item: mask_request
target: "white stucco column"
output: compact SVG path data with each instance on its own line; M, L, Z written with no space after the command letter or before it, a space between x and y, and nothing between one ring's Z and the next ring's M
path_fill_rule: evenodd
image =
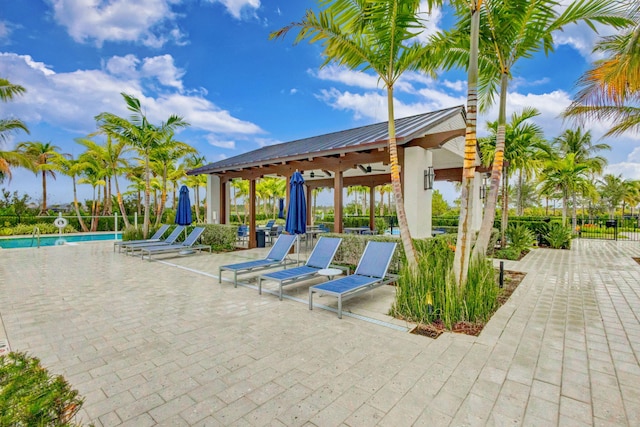
M209 224L216 224L220 223L220 177L213 175L207 175L207 186L206 190L207 206L207 211L206 222Z
M432 229L432 194L433 190L424 190L424 173L429 166L433 166L432 152L421 147L409 147L404 149L404 169L403 173L404 195L404 205L410 232L412 237L417 238L431 237Z
M483 214L484 202L480 196L480 189L483 184L483 173L475 172L471 195L474 199L471 218L471 231L476 232L480 230L482 221Z

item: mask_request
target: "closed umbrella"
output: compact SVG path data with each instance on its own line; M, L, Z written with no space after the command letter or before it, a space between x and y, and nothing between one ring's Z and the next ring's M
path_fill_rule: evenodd
M301 174L297 170L292 176L290 180L290 197L285 226L285 230L291 234L296 234L296 250L299 263L299 237L298 235L306 233L306 200L304 192L304 180Z
M279 198L279 209L278 218L283 219L285 218L284 211L284 200L283 198Z
M179 199L175 219L175 224L186 226L191 225L192 221L192 217L191 208L190 202L189 191L187 187L183 185L180 189L179 194ZM187 231L185 227L185 236Z

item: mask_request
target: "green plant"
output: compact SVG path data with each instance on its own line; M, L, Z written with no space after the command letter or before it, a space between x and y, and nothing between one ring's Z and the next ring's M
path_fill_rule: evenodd
M509 246L509 247L497 250L494 255L495 258L511 260L517 260L519 259L521 255L521 251Z
M535 237L532 231L526 226L522 224L516 225L510 225L507 230L506 234L509 242L509 247L511 247L514 252L522 253L524 251L529 249L533 245L535 241Z
M472 262L469 268L467 286L463 288L456 286L452 272L454 249L452 241L456 236L440 236L436 238L414 241L419 254L418 267L413 271L405 264L400 271L397 283L396 300L391 310L391 315L419 323L432 323L440 320L448 329L459 322L486 322L497 307L497 298L499 291L495 278L495 271L490 261L482 259Z
M565 227L560 224L555 223L550 225L547 232L545 236L546 240L548 241L551 248L560 249L568 249L571 247L572 231L569 227Z
M0 356L0 426L63 426L67 427L80 426L72 420L83 405L83 399L79 396L78 391L72 389L66 380L61 376L54 376L41 366L39 359L29 356L25 353L12 352L6 355Z
M210 224L204 225L205 230L201 238L202 243L211 246L213 251L220 252L231 251L235 249L235 245L238 227L233 225Z

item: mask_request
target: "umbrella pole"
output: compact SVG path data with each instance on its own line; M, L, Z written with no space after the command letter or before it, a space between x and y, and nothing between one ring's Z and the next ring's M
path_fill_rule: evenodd
M299 236L301 235L297 234L296 235L296 243L297 261L297 265L299 266L300 264L299 260L300 258L299 254L300 256L299 249L300 251Z

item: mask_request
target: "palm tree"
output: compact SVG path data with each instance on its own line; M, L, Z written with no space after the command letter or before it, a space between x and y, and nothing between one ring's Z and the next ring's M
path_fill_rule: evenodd
M585 132L579 127L574 130L568 128L552 142L553 146L558 152L560 156L565 156L569 154L574 154L576 162L587 166L592 175L592 182L595 178L595 175L602 173L607 163L607 158L595 154L599 151L612 149L609 145L604 143L593 144L590 131ZM572 226L575 231L577 225L577 194L574 190L570 195L572 202Z
M506 232L508 221L508 213L509 199L508 195L509 177L519 170L520 185L525 178L529 178L542 167L542 159L541 154L548 150L541 127L528 121L540 114L535 108L525 108L520 113L514 112L509 123L503 129L505 142L504 157L502 176L502 209L501 232L501 242L505 242ZM479 140L484 166L489 166L494 163L499 125L497 121L487 123L491 135Z
M271 38L281 38L294 28L300 29L294 43L307 39L312 43L318 42L322 43L326 60L322 66L332 62L354 69L365 71L372 70L377 74L387 91L389 150L392 183L402 241L409 265L414 268L417 264L417 257L407 223L401 186L395 126L394 99L394 84L406 70L417 69L424 51L420 45L413 43L417 34L422 31L422 25L417 15L421 0L394 0L360 1L327 0L320 3L327 8L317 13L309 9L302 21L291 24L270 34Z
M280 198L285 196L286 192L286 180L281 178L270 177L262 178L256 188L256 192L264 198L266 203L267 200L271 202L272 218L275 219L278 211L278 206L276 201Z
M380 196L380 211L379 215L383 217L385 213L384 202L384 196L385 194L389 194L393 191L392 190L391 186L387 184L388 185L381 185L376 187ZM391 207L389 202L389 204L389 210Z
M95 117L99 127L107 134L124 141L137 149L143 157L144 163L145 192L144 205L143 238L147 238L150 224L150 204L151 184L150 159L152 150L162 142L168 133L178 128L190 125L177 115L171 115L166 121L157 126L150 123L147 118L138 99L131 95L121 93L127 105L127 108L132 114L128 120L111 113L104 112Z
M541 184L541 193L550 195L560 191L563 205L562 212L562 224L566 226L567 214L567 209L570 195L580 191L588 193L593 187L590 177L590 170L588 164L577 162L575 153L571 153L563 157L557 157L547 161L541 175L544 179Z
M598 183L598 188L601 200L605 203L611 219L615 216L615 211L625 198L626 188L622 179L621 175L605 174Z
M79 204L77 196L77 183L76 179L83 171L89 167L87 163L80 160L75 160L69 155L64 155L58 154L51 161L57 166L57 170L65 175L71 177L73 186L73 198L74 208L81 228L83 232L88 232L89 230L84 222L79 209Z
M130 225L117 178L120 173L128 168L128 163L124 155L132 148L127 146L126 142L119 140L115 143L110 135L107 136L105 144L101 145L90 139L86 138L76 138L76 142L86 147L87 151L103 162L107 172L107 178L113 177L116 189L116 196L120 212L124 221L125 227L129 227Z
M233 194L235 210L236 215L239 223L246 224L246 217L248 210L249 180L236 179L231 181L231 187L233 190ZM238 198L242 197L244 201L244 220L240 217L238 209Z
M40 212L40 216L47 212L47 189L46 180L47 176L55 179L54 165L50 165L50 160L58 154L59 147L50 143L50 142L45 143L33 141L19 143L16 149L19 152L31 161L36 174L40 171L42 180L42 204Z
M14 151L0 151L0 182L3 182L5 178L11 178L11 166L17 166L26 168L32 170L33 167L29 159L24 157L21 153ZM22 121L15 118L8 118L6 119L0 119L0 142L6 142L10 134L19 131L23 131L29 134L29 129ZM19 85L12 84L4 78L0 78L0 101L5 102L12 100L15 96L24 94L27 90Z
M172 130L165 133L158 145L153 148L151 152L151 163L155 163L159 166L162 185L161 198L156 218L156 222L155 226L158 227L162 221L162 216L165 208L167 195L168 173L169 170L175 162L187 154L194 154L198 152L195 149L186 143L178 141L174 139L174 131Z
M625 208L625 204L629 205L631 209L631 214L633 217L633 211L636 206L640 203L640 180L624 180L623 185L625 190L623 200L622 214L624 217Z
M91 224L90 229L92 232L97 230L100 205L100 193L99 188L106 185L105 177L107 173L107 171L103 161L88 151L81 154L78 159L84 166L81 173L82 177L77 182L81 184L88 184L92 186L91 215Z
M188 186L193 188L194 192L194 201L196 216L196 222L200 222L200 187L205 186L206 188L206 175L191 175L186 178L186 182ZM204 166L207 162L206 157L198 154L191 154L184 159L184 163L185 169L192 170Z
M640 132L640 109L637 104L640 93L640 2L627 2L628 8L628 16L632 24L627 30L618 34L604 38L597 46L595 50L604 54L605 58L596 62L593 68L589 70L579 79L578 84L581 89L564 115L583 121L594 119L614 124L604 136L610 136L619 135L627 131Z
M482 106L485 107L492 103L495 94L499 91L500 95L497 138L489 192L486 200L484 217L474 250L474 257L486 253L495 216L498 194L503 166L506 118L506 104L509 80L513 77L512 70L519 59L531 57L534 53L543 50L547 53L553 50L553 32L561 29L566 25L580 20L601 22L616 25L624 25L627 21L622 19L614 2L610 0L600 0L596 2L587 0L578 0L572 4L560 15L557 9L558 3L554 0L518 0L509 2L493 1L484 1L480 17L468 16L467 8L459 8L458 14L462 16L455 29L435 38L436 49L444 67L463 66L474 61L471 56L475 49L473 35L470 40L465 36L474 30L474 25L482 24L477 33L480 39L482 72L480 85L483 96ZM465 168L465 173L461 197L464 202L468 194L467 187L474 174ZM468 211L463 203L461 207L461 217L459 235L459 244L465 227ZM454 267L464 266L457 251ZM469 158L465 157L465 161L473 161L471 152L468 152ZM467 243L462 242L464 250Z

